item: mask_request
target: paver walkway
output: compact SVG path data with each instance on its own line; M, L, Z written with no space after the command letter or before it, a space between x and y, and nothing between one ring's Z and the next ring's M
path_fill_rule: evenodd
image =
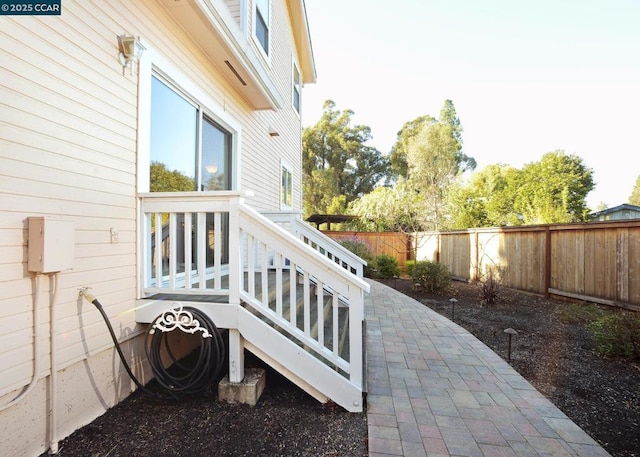
M401 455L414 457L427 456L610 456L605 450L532 386L505 361L466 330L414 300L382 284L371 281L371 291L365 299L368 392L367 408L370 457Z

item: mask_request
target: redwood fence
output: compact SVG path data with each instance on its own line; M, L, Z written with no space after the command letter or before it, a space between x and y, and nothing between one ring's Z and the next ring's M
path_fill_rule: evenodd
M557 296L620 307L640 311L640 220L594 222L579 224L565 224L475 229L447 232L420 232L411 236L399 233L325 232L334 239L354 239L367 243L374 255L387 254L396 257L403 268L407 259L435 261L447 266L456 279L471 281L482 279L490 269L500 272L503 286L546 296Z

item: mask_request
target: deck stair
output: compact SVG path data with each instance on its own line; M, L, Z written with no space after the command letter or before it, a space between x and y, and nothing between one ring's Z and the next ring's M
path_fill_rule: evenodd
M159 315L178 306L192 306L205 312L218 327L229 329L229 371L232 382L240 382L244 373L242 352L246 348L323 403L330 400L350 411L362 411L364 386L363 351L363 298L370 286L362 279L363 261L297 218L287 217L273 221L245 205L238 194L229 192L201 192L195 193L157 193L140 195L142 216L141 228L141 297L136 308L136 320L142 323L150 323Z
M343 300L339 299L334 303L332 290L325 288L320 288L312 279L307 296L301 288L296 288L295 306L291 308L290 279L290 272L288 271L283 273L281 302L278 298L274 278L275 274L269 274L267 303L269 309L278 316L278 303L281 303L282 310L281 311L282 317L303 332L307 331L313 339L324 341L324 346L329 350L333 350L334 338L337 344L337 352L344 360L349 360L348 330L349 320L348 306ZM277 328L282 333L286 333L286 329L279 327L277 323L266 315L258 313L247 303L243 303L243 307L269 325ZM299 345L307 351L313 351L310 346L300 341ZM309 298L308 316L305 316L305 297ZM302 274L296 273L296 280L301 285ZM256 293L256 299L262 302L262 291ZM258 274L256 281L261 279ZM321 315L317 315L320 309ZM291 341L297 341L294 337Z

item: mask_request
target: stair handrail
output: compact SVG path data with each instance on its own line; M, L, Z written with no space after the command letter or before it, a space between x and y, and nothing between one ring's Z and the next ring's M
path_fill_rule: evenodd
M348 272L334 261L330 261L315 249L293 234L250 207L241 203L239 207L239 226L241 230L273 249L280 248L276 254L285 257L298 267L302 267L307 275L319 283L326 284L330 286L334 295L342 300L349 308L349 362L346 370L349 374L349 380L355 385L362 386L364 373L362 361L363 339L362 323L364 319L364 293L369 293L370 285L364 279ZM263 312L267 317L273 314L270 310L261 305L259 299L248 296L246 291L241 291L242 298L258 311ZM294 335L299 334L297 327L290 326L286 321L279 319L285 329L290 327L290 334ZM246 265L252 265L251 261L247 260Z
M274 222L280 225L286 225L291 232L305 243L310 246L323 255L341 266L348 271L361 278L364 278L364 268L367 264L367 261L358 256L330 237L305 222L300 216L300 212L263 212L262 214Z

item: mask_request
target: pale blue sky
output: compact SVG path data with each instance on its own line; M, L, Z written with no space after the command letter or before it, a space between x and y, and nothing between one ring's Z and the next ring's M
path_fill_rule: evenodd
M478 161L478 170L492 163L505 163L518 167L541 158L544 153L557 149L578 155L594 172L596 188L587 198L593 210L600 201L612 207L626 202L640 173L640 0L305 0L318 76L318 83L305 86L303 93L303 126L311 126L320 119L323 101L331 98L339 108L355 111L353 122L371 127L373 138L371 145L388 154L403 123L425 114L437 116L445 99L452 99L464 129L464 151Z

